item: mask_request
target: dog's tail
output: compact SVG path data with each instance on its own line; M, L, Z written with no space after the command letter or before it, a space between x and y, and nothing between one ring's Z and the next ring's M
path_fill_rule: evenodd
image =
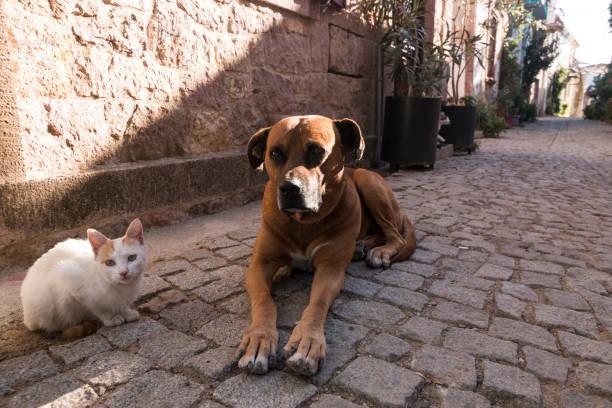
M416 248L416 237L414 228L407 215L402 214L402 219L399 231L405 241L405 243L393 257L391 262L400 262L409 259L414 252Z
M65 329L62 333L62 337L67 340L80 338L96 332L100 326L99 322L91 321L85 321L75 326Z

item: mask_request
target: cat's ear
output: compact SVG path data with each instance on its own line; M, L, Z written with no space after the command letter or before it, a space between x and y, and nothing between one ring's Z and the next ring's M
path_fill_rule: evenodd
M97 256L100 248L109 240L105 235L94 229L87 229L87 236L95 256Z
M130 224L126 232L125 237L135 239L139 241L141 245L142 244L144 243L143 234L143 226L139 218L135 218Z

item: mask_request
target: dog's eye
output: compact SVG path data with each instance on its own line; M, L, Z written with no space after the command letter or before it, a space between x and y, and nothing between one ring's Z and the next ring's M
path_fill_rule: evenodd
M315 144L310 144L308 148L306 156L306 162L312 166L316 166L320 164L325 154L325 149L320 146Z
M280 163L284 161L284 157L283 153L277 150L274 150L270 152L270 159L275 162L278 163Z
M136 254L131 254L133 255L129 255L127 259L129 261L127 262L132 262L136 260L137 256Z
M115 265L115 261L110 259L105 261L105 265L110 267Z

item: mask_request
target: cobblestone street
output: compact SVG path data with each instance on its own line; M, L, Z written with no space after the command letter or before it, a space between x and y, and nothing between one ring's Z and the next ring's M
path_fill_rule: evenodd
M471 155L455 156L436 164L434 171L401 171L387 178L400 202L417 229L418 248L410 261L394 264L389 270L373 270L358 262L350 266L343 291L330 312L326 325L327 357L322 370L313 378L300 377L286 370L274 370L263 376L241 374L235 365L234 352L248 323L248 302L241 283L258 228L259 203L167 227L154 228L145 234L152 261L139 305L141 320L113 328L102 328L94 335L69 343L14 328L21 324L19 311L2 317L0 331L16 336L19 344L35 344L27 349L0 350L0 406L26 407L55 402L53 406L164 407L406 407L612 407L612 126L594 122L542 119L538 123L504 133L502 138L480 140L480 149ZM279 310L280 350L308 301L311 275L299 273L272 288Z

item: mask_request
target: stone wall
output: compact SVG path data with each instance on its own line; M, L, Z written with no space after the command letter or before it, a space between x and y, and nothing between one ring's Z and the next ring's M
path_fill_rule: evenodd
M290 0L10 0L2 3L11 61L17 79L12 85L18 122L7 125L19 137L25 179L38 179L73 173L106 165L181 156L193 156L241 148L254 131L286 115L312 113L356 118L366 130L373 124L375 85L375 44L354 19L344 13L320 12L318 1Z
M316 113L334 117L355 117L366 133L374 127L376 43L372 34L361 26L359 20L345 12L321 11L318 0L5 0L0 3L0 209L0 275L6 259L30 259L67 236L83 236L87 226L119 233L129 219L139 215L147 226L171 223L185 217L220 211L259 198L264 178L249 168L244 145L253 132L287 115ZM370 137L367 151L375 151Z

